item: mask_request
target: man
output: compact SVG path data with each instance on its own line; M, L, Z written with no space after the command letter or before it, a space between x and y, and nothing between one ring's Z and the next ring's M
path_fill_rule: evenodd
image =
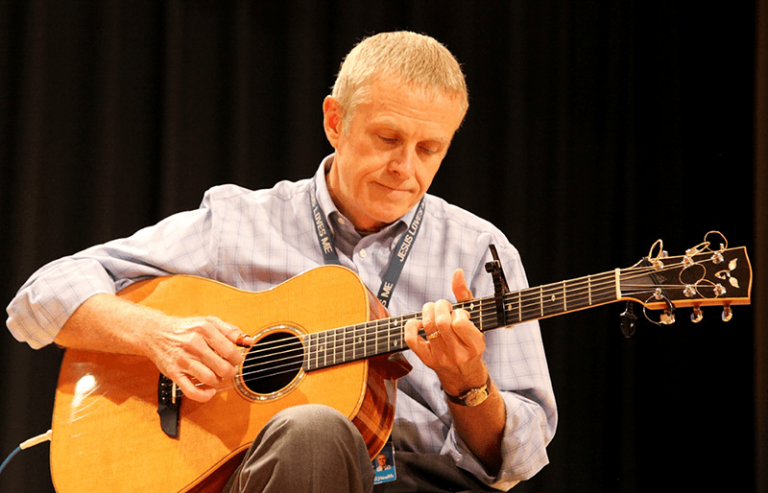
M386 455L384 454L379 454L377 457L377 461L378 465L376 469L377 472L381 472L386 471L391 469L391 466L388 464Z
M229 185L208 191L199 210L177 214L126 239L110 242L49 264L33 275L8 307L8 326L15 337L37 347L54 341L61 346L146 356L190 398L205 402L215 395L217 386L234 377L242 358L236 344L254 344L240 329L217 319L177 319L115 297L115 292L140 279L167 274L188 274L212 278L252 292L267 289L311 268L335 262L354 270L395 315L423 311L422 319L409 321L405 328L412 372L398 383L397 409L392 437L398 481L375 486L375 491L466 491L508 489L538 472L547 462L545 448L555 432L556 411L538 326L534 323L481 334L464 310L453 310L448 298L463 301L494 294L491 277L484 270L490 244L497 245L512 289L523 289L526 283L519 257L502 233L487 222L426 193L468 108L468 98L462 70L448 50L430 37L405 32L376 34L357 45L344 61L332 93L323 103L324 131L335 153L325 159L313 178L254 192ZM260 433L225 491L372 491L372 468L360 435L337 411L309 404L278 413Z

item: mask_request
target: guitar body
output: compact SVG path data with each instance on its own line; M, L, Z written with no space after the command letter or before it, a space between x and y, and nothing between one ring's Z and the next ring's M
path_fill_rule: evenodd
M178 418L178 437L172 438L161 429L158 411L158 370L147 358L73 350L65 351L56 394L52 424L51 467L54 484L59 493L219 491L240 462L242 456L265 424L281 409L309 403L328 405L350 418L363 435L372 457L380 450L389 435L394 418L395 380L409 370L383 356L299 374L284 388L265 394L249 392L242 381L219 391L213 399L203 404L182 397ZM354 273L342 267L329 266L315 269L292 279L271 290L258 293L245 292L217 282L194 277L178 276L158 278L137 283L120 292L119 296L175 316L215 316L260 339L274 333L306 334L380 318L387 313Z

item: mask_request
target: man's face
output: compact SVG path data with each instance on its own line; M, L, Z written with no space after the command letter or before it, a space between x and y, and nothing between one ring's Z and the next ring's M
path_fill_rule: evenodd
M359 231L376 231L406 214L426 193L449 147L451 140L463 117L461 101L441 93L427 93L420 89L408 86L391 77L380 77L371 86L368 101L360 103L348 128L342 129L342 110L334 98L326 98L324 106L324 120L327 137L335 150L335 159L328 177L328 186L335 204L344 215L351 220Z

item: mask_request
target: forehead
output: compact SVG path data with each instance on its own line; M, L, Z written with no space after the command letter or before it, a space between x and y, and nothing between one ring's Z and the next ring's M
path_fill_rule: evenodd
M452 135L460 124L463 117L463 106L461 98L441 90L403 82L396 78L382 75L370 85L366 101L360 104L357 112L363 116L361 123L368 125L386 125L398 128L403 127L419 127Z

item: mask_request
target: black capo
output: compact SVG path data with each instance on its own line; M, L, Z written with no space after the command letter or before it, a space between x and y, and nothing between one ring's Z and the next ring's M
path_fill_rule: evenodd
M491 244L489 246L493 259L494 260L485 264L485 270L491 274L493 278L498 327L503 327L507 325L506 314L504 307L504 303L503 296L509 292L508 284L495 245Z

